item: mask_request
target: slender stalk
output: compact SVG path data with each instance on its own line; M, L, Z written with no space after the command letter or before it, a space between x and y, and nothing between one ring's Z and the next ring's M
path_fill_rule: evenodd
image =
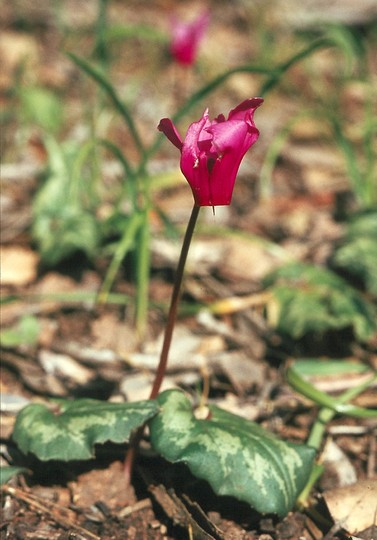
M337 413L337 411L331 408L326 407L322 407L319 412L316 420L313 425L306 444L309 446L319 450L322 443L324 434L328 424L334 417ZM348 390L337 397L337 402L340 404L347 403L356 397L373 384L377 377L376 375L374 375L355 387ZM375 410L372 410L372 414L376 415Z
M150 228L148 208L148 204L146 204L142 214L143 218L141 227L138 233L137 239L139 243L137 253L137 281L136 304L136 315L135 313L136 327L139 340L143 340L145 332L149 300L150 263Z
M104 303L108 301L109 293L123 259L132 247L135 237L142 225L143 215L139 212L132 215L128 222L122 237L118 243L114 254L97 297L97 303Z
M150 395L150 399L155 399L159 392L165 375L173 332L177 314L178 305L186 260L199 212L201 207L194 205L187 227L180 254L170 305L159 363L152 389ZM144 425L135 434L130 444L124 464L124 471L126 479L126 484L129 485L131 481L132 470L136 452L144 430Z
M195 227L200 208L199 206L194 205L187 227L177 268L176 276L173 289L166 327L165 330L164 339L159 362L154 383L150 395L150 399L155 399L159 392L166 370L168 358L177 312L178 304L184 271L186 261L191 241Z

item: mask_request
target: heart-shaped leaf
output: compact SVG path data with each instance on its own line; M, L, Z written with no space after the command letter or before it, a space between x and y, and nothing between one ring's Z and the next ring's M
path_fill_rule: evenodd
M132 432L154 416L158 411L158 404L153 401L142 401L131 403L111 403L97 400L85 399L80 399L73 401L61 401L55 405L54 411L43 404L34 404L26 406L18 415L13 433L13 438L24 453L32 452L41 460L60 460L64 461L89 459L94 456L94 445L110 441L117 443L122 443L128 440Z
M194 475L209 482L216 493L220 495L229 495L248 503L261 513L272 513L282 517L291 509L307 481L311 472L315 451L307 446L288 443L280 440L257 424L225 411L215 406L210 406L210 415L208 419L195 419L189 399L181 392L173 389L162 393L157 399L162 411L149 422L152 446L170 462L185 462Z

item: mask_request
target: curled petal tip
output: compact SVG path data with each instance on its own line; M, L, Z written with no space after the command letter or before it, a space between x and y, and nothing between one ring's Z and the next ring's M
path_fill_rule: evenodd
M181 138L177 130L172 121L168 118L162 118L160 122L157 127L158 130L165 134L166 137L180 150L182 149L183 143Z

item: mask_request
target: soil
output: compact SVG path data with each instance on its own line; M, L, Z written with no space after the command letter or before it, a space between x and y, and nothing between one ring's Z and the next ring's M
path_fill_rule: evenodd
M154 375L148 359L159 351L181 238L192 204L191 193L179 173L177 151L164 144L149 165L156 178L152 201L175 225L176 240L167 236L160 214L152 212L150 305L147 326L142 339L135 329L133 303L115 301L99 304L94 301L111 260L105 248L90 258L79 252L51 266L43 263L32 233L32 203L48 164L43 130L18 113L17 76L27 86L43 85L53 91L64 104L66 119L56 138L79 141L89 127L91 107L98 107L98 123L103 122L105 135L121 146L131 163L139 157L126 128L108 106L101 109L98 89L66 58L65 50L93 60L98 2L63 2L60 8L47 1L36 4L18 0L2 7L1 22L4 30L0 45L4 60L0 82L1 100L7 111L4 134L2 185L2 269L3 329L14 328L22 316L29 315L38 322L37 339L6 344L2 350L1 465L18 465L29 470L2 485L1 540L64 540L179 539L276 540L321 539L376 538L376 421L336 416L327 427L320 458L326 471L313 489L306 508L295 509L285 519L260 515L238 500L215 495L208 484L195 478L184 465L172 465L153 454L146 433L136 460L131 486L126 484L123 465L128 445L105 444L97 448L95 459L76 463L43 462L21 453L11 437L17 412L29 401L85 397L106 400L134 400L147 398ZM181 387L195 400L208 384L208 401L257 422L288 441L305 443L319 408L289 387L283 374L292 358L325 356L358 360L377 368L376 339L360 345L350 329L293 340L279 334L266 314L269 300L261 282L266 274L284 262L286 256L325 266L345 229L343 217L357 207L342 157L319 121L310 118L296 125L278 156L268 197L262 195L258 182L266 152L288 120L313 96L307 65L294 68L261 108L256 121L262 136L241 169L230 207L203 210L190 253L166 386ZM231 67L257 61L264 32L277 35L271 53L283 60L302 47L294 18L276 20L274 5L222 2L208 2L212 21L194 70L183 69L170 59L166 44L134 37L111 43L108 74L123 98L133 105L137 126L146 144L152 142L159 119L172 114L189 93ZM203 4L168 0L129 2L108 1L108 17L111 24L147 25L167 36L171 12L191 18ZM348 512L361 515L351 531L342 525L333 506L328 507L326 495L351 483L361 487L359 494L371 490L370 519L362 520L360 506ZM213 115L226 110L258 91L260 79L239 73L208 97ZM351 80L341 96L356 124L361 121L362 82ZM127 258L117 273L111 292L135 299L133 273ZM339 59L329 50L318 53L310 69L325 76L331 89L331 71ZM105 155L100 175L109 193L123 181L114 160ZM351 19L346 23L368 31L373 22L373 8L365 18L343 7ZM355 401L361 406L376 407L375 389L369 389ZM220 300L227 301L226 308L214 315L196 308ZM105 197L98 214L106 215L111 199ZM369 67L376 80L376 54L371 54ZM190 118L198 118L206 104L200 103ZM338 392L348 389L350 381L340 379ZM224 227L242 234L223 235ZM240 308L234 298L248 299ZM228 43L223 55L217 44ZM338 22L335 9L328 14Z

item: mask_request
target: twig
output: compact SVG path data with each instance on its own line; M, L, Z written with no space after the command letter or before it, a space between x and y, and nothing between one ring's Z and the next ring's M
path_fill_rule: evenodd
M19 489L6 485L1 486L2 492L24 502L32 509L36 511L49 516L59 525L65 529L71 528L83 535L85 535L91 540L101 540L100 537L88 530L76 524L67 518L61 518L54 513L54 510L58 512L69 512L69 509L59 506L52 502L40 499Z
M128 506L124 508L115 515L119 518L123 518L128 516L135 512L152 507L152 503L150 499L146 498L139 501L132 505Z
M369 478L373 478L375 474L376 460L376 447L377 447L375 434L372 432L370 436L370 440L367 464L367 477Z

